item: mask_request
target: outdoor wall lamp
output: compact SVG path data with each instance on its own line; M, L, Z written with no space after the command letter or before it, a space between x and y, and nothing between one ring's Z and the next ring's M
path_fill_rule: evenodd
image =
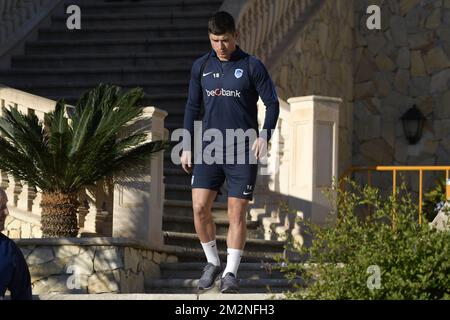
M414 106L406 111L400 119L401 119L403 126L404 133L410 144L414 145L421 139L423 128L426 118L418 108L414 104Z

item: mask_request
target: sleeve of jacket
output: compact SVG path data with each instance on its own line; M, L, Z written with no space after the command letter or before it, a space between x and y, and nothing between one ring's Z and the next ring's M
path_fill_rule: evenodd
M190 135L190 139L184 135L183 140L183 150L187 151L191 151L191 146L193 146L194 132L194 121L198 120L200 115L201 104L203 97L201 84L200 77L200 72L202 60L198 59L192 66L190 79L189 86L188 97L187 102L185 107L184 122L183 128L188 131Z
M32 295L31 282L29 270L27 264L23 255L19 248L15 245L15 265L10 284L9 284L8 288L11 293L11 300L32 300Z
M269 141L272 135L272 130L275 129L278 120L279 114L279 103L278 98L275 87L273 83L267 70L262 62L258 59L252 56L250 58L250 70L252 79L256 89L259 95L266 107L265 118L263 126L267 133L267 141Z

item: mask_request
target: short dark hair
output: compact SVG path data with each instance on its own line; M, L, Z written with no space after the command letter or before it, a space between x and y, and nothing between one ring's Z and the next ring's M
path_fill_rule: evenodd
M235 22L233 16L227 12L223 11L219 11L209 18L208 25L208 32L211 34L218 35L222 35L228 33L234 33L236 30Z

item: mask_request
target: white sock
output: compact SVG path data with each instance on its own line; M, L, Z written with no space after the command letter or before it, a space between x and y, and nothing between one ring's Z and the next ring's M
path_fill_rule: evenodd
M222 275L223 278L228 272L229 272L233 273L236 278L237 276L237 272L243 252L243 250L228 248L227 251L227 262L226 267Z
M207 259L207 262L212 264L216 266L220 266L220 259L218 253L216 242L216 239L212 241L207 243L201 243Z

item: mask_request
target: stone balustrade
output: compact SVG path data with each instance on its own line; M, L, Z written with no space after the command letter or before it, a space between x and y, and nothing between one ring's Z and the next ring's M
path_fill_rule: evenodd
M246 1L234 0L226 0L222 5L221 10L225 10L231 13L235 18L239 35L239 45L246 51L262 60L270 70L293 42L298 33L301 29L301 26L307 19L312 11L319 6L322 1L316 0L250 0Z
M286 102L280 99L280 114L277 126L270 142L268 156L260 166L254 196L254 200L250 205L250 215L253 220L258 220L263 224L264 238L268 240L282 239L286 232L298 240L302 242L302 230L296 221L297 217L305 218L315 223L324 225L333 208L323 192L332 187L332 181L339 176L338 165L339 110L343 100L337 98L316 96L292 97ZM264 123L265 106L260 99L258 106L258 113L259 123Z
M134 184L122 185L119 178L115 185L110 181L99 181L95 187L87 188L80 193L79 224L81 236L109 236L130 238L157 246L162 245L162 217L164 192L163 177L163 154L159 153L149 160L148 173L144 181L138 181ZM10 213L6 222L6 235L12 238L41 238L40 224L41 208L40 209L41 191L18 181L11 176L1 171L1 186L7 194L9 201L8 205ZM48 99L0 85L0 107L14 107L25 113L35 113L40 120L44 120L44 115L54 109L56 102ZM136 125L145 126L149 131L148 141L163 139L165 135L164 128L164 119L168 113L153 107L146 107L142 116Z

